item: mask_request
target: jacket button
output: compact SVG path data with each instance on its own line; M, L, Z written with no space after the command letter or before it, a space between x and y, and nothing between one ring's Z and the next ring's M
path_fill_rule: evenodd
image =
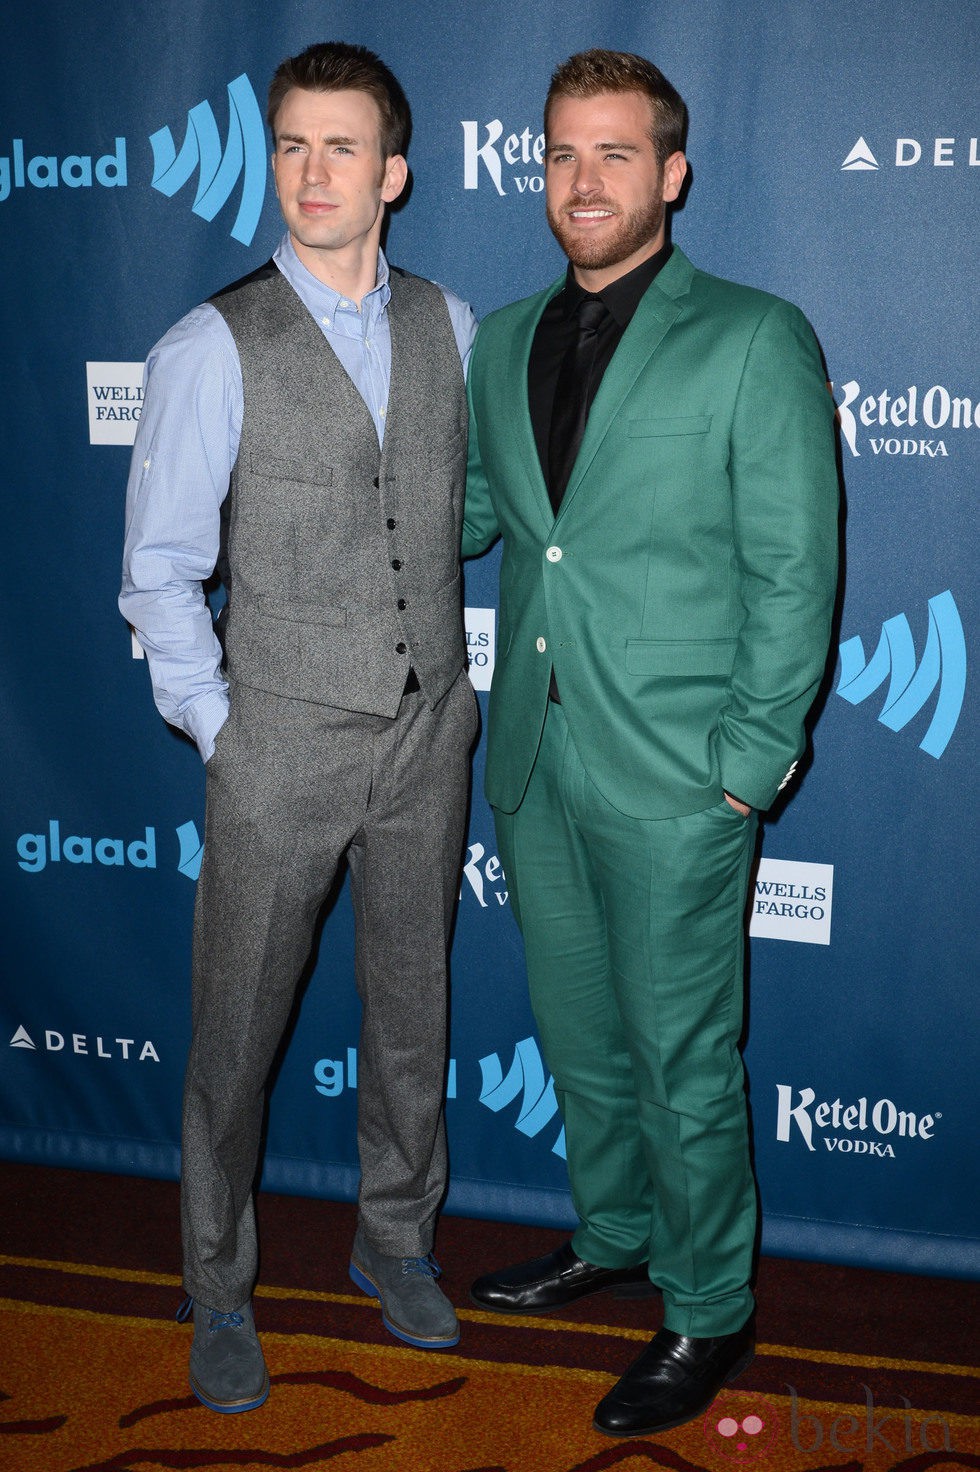
M563 555L562 549L557 546L552 546L547 549L546 554L547 559L554 563L560 561Z
M397 601L397 608L402 611L406 609L407 605L405 599L399 598Z
M547 647L545 637L539 636L536 641L536 648L538 652L543 653L546 651Z
M379 476L373 479L373 484L375 488L379 488L380 484Z
M399 641L395 647L398 654L405 654L407 651L407 644L403 641Z
M396 558L391 561L391 565L393 569L397 571L401 569L402 565L402 560Z
M394 530L397 524L395 518L388 518L386 523L388 530Z

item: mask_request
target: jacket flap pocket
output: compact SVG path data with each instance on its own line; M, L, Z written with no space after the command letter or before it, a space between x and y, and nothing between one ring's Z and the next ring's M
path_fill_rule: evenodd
M682 676L727 676L731 672L736 644L736 640L628 640L626 646L626 668L628 673L640 675Z
M691 435L708 433L712 419L711 415L688 416L648 419L632 419L628 421L628 434L632 437Z

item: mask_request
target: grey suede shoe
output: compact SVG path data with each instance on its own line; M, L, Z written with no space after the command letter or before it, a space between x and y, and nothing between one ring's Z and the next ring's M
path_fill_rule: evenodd
M235 1311L225 1313L207 1307L188 1297L178 1312L177 1319L184 1322L193 1308L194 1336L190 1354L190 1385L198 1399L207 1407L217 1412L229 1414L251 1410L263 1404L269 1394L269 1379L262 1351L255 1329L251 1305L247 1302Z
M359 1229L355 1237L349 1269L351 1280L367 1294L380 1300L383 1322L390 1332L404 1342L419 1348L438 1349L451 1347L459 1341L459 1324L453 1307L436 1283L440 1271L433 1257L391 1257L377 1252Z

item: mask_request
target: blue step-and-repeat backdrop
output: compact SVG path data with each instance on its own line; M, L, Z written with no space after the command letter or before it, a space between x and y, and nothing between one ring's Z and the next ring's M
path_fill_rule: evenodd
M145 663L116 610L125 483L147 349L189 307L268 258L280 232L262 121L267 80L280 59L319 39L355 40L378 50L400 75L414 108L411 198L390 226L390 258L456 289L480 315L555 278L563 263L544 222L540 108L553 64L590 44L640 51L659 63L689 102L692 187L672 232L699 266L796 300L816 327L839 414L847 557L834 646L799 791L767 821L751 904L751 1002L747 1057L767 1252L970 1276L978 1271L977 785L975 508L980 460L980 363L977 356L980 12L974 4L734 0L541 0L540 5L283 0L90 6L58 1L9 14L0 62L0 212L4 266L2 667L0 1153L21 1160L170 1177L178 1172L179 1098L188 1035L190 926L203 823L203 770L195 750L155 715ZM481 786L479 751L453 961L453 1018L448 1107L453 1173L449 1210L559 1224L569 1221L561 1125L526 1001L520 944ZM355 1191L356 1012L348 896L340 894L272 1090L264 1184L276 1190L344 1197ZM471 674L484 705L494 662L496 553L466 572Z

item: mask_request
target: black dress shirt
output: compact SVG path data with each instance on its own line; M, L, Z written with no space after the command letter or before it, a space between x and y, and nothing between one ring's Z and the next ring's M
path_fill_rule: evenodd
M548 445L554 397L561 362L576 333L575 312L579 302L590 295L574 280L573 267L569 264L564 287L547 305L538 324L532 344L528 369L528 393L530 414L536 444L546 482L548 478ZM607 317L599 329L595 364L590 385L589 408L608 365L643 296L671 254L672 246L668 243L654 255L595 294L606 308Z

